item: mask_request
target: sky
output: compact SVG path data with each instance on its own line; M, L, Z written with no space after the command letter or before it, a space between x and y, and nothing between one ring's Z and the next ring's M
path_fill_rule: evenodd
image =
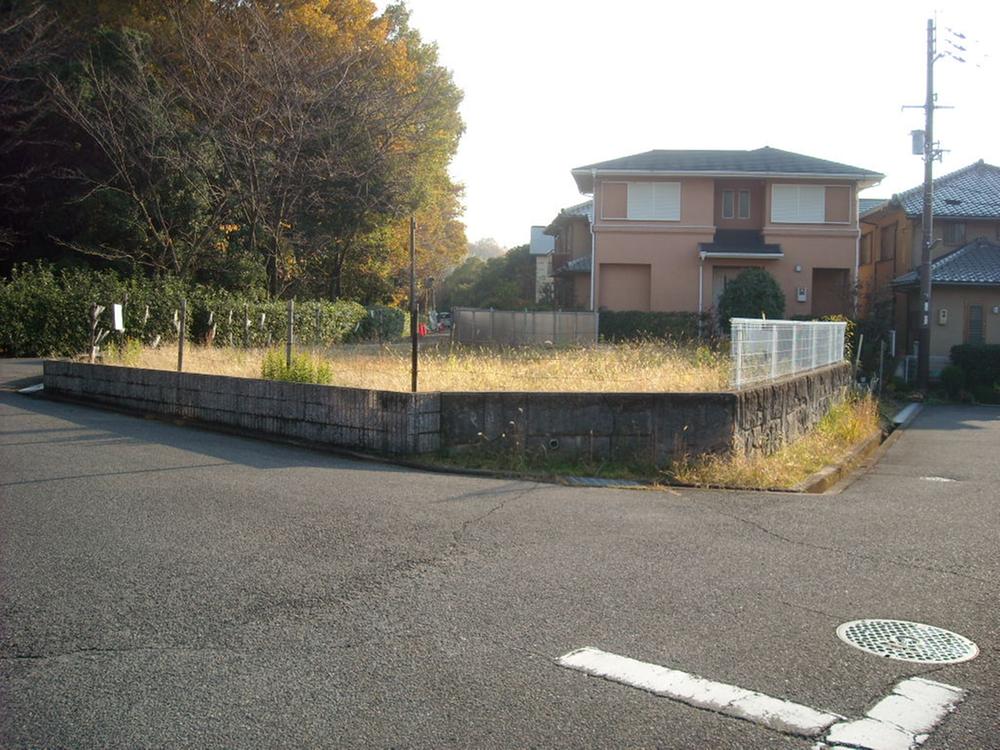
M469 241L491 237L507 248L529 242L531 224L548 224L560 209L588 199L576 190L571 168L654 149L754 149L765 145L840 162L886 174L881 184L864 192L861 197L885 197L923 183L923 159L911 154L910 130L924 128L923 110L901 108L924 103L926 82L926 28L929 17L938 20L938 51L950 50L946 37L966 46L966 64L945 56L934 64L938 104L955 107L935 113L935 138L947 152L933 167L939 176L981 159L1000 166L1000 4L994 0L905 1L757 2L646 0L507 0L489 3L472 0L407 0L413 26L439 49L440 60L466 94L460 110L467 128L450 172L465 188L465 221ZM953 37L948 29L965 34L965 41Z

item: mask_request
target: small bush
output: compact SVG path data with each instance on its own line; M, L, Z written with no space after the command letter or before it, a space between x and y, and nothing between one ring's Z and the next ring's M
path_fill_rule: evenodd
M949 398L956 399L965 387L966 383L966 374L962 367L955 365L948 365L942 369L940 375L941 381Z
M264 379L301 383L328 384L332 382L332 371L330 365L322 359L305 354L293 354L290 368L287 364L285 353L277 350L270 350L265 355L262 367L262 375Z
M725 332L730 331L730 320L735 317L781 319L785 311L785 298L780 286L773 276L764 269L750 268L741 273L727 285L720 298L718 306L719 324Z
M952 347L951 352L951 359L954 364L962 368L966 374L967 384L972 388L979 386L991 387L1000 382L1000 345L992 344L965 344Z
M109 344L104 345L105 352L104 357L104 361L109 363L120 364L129 367L134 367L138 366L142 356L143 349L143 345L142 341L136 338L127 338L121 342L113 341Z

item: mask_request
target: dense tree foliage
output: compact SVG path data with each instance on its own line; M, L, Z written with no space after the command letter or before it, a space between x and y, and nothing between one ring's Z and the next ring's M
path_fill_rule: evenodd
M749 268L741 273L726 286L720 298L718 306L719 323L723 330L728 332L730 328L730 320L735 317L780 319L784 315L786 302L780 286L774 277L762 268Z
M530 255L529 245L523 245L512 249L500 256L485 261L475 256L470 257L447 277L437 298L438 306L443 309L459 306L505 309L537 308L534 297L535 281L535 258Z
M407 288L409 215L418 220L418 262L421 278L441 276L465 254L466 242L461 222L461 190L446 172L463 128L457 109L462 95L437 59L436 47L421 40L402 5L390 5L380 15L370 0L197 0L167 4L130 0L109 0L85 5L66 1L0 3L0 249L5 273L18 260L76 258L131 274L171 276L226 288L256 288L272 296L348 297L365 302L399 302Z

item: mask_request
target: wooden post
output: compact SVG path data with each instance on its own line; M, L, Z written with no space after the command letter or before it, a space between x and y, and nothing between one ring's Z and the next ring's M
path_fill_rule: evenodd
M182 373L184 358L184 347L186 328L186 320L187 310L186 299L181 299L180 309L178 331L178 354L177 371Z
M289 299L287 303L287 325L286 348L286 368L290 371L292 364L292 359L294 336L294 299Z

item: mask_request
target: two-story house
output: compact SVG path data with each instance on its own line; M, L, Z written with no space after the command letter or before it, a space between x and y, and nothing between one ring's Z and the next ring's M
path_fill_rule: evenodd
M917 300L910 288L911 272L919 267L923 248L922 216L924 187L920 185L870 206L860 214L859 315L866 316L877 311L891 316L896 330L897 354L911 351L916 336ZM948 255L981 237L995 242L1000 239L1000 168L981 161L935 179L932 185L933 233L932 260ZM947 350L937 354L947 359Z
M706 311L714 307L726 284L747 267L763 267L775 276L785 293L787 316L852 312L859 251L858 191L883 179L881 173L767 147L749 151L658 150L584 166L571 170L581 193L593 196L587 287L593 291L591 306L612 310ZM559 217L546 231L558 230Z
M590 309L591 283L591 268L593 201L589 200L561 210L544 231L554 239L554 249L552 257L552 264L555 282L554 287L554 301L562 308Z

